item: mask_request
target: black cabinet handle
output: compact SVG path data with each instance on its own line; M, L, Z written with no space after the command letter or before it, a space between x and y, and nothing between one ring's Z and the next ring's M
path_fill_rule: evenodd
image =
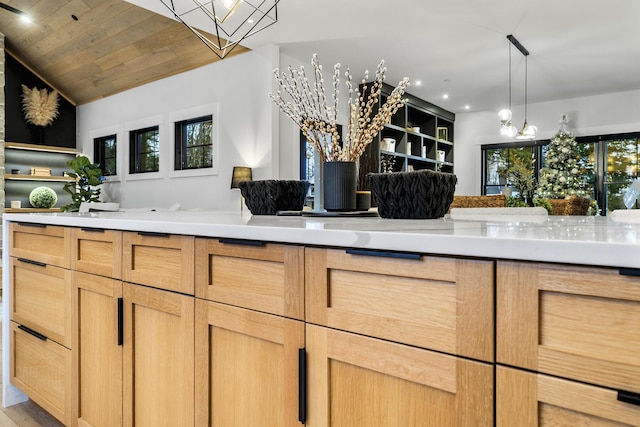
M422 255L418 253L402 252L387 251L379 250L355 249L346 249L347 254L367 256L386 257L395 258L416 260L420 260Z
M138 235L142 236L157 237L169 237L169 233L153 232L140 231L139 230Z
M17 258L18 261L25 263L42 267L46 267L47 264L45 263L40 262L27 259L23 258Z
M47 225L45 224L37 223L19 222L18 223L19 225L25 227L31 227L46 228Z
M256 240L243 239L223 238L222 238L218 240L220 243L225 244L246 245L244 246L264 246L265 244L264 242Z
M18 328L23 331L43 341L47 341L48 338L46 336L39 333L23 325L18 325Z
M124 310L123 299L121 296L117 301L117 316L118 320L117 331L118 336L117 339L117 345L122 347L124 336L124 320L123 318L124 314Z
M630 276L640 276L640 269L632 268L620 268L619 270L619 274L621 275Z
M81 231L87 232L91 232L104 233L105 231L105 229L99 228L81 228Z
M619 390L617 396L617 400L623 402L631 404L640 406L640 394L632 392L621 390Z
M298 410L299 411L298 418L301 423L305 424L306 420L307 408L306 409L307 401L307 380L306 357L306 353L305 348L300 348L298 352L299 365L298 366L299 393Z

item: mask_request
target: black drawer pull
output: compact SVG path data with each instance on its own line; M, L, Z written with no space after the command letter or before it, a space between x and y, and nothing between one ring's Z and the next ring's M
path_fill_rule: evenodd
M169 233L153 232L140 231L139 233L138 231L138 235L142 236L157 237L169 237Z
M39 333L23 325L18 325L18 328L23 331L43 341L47 341L48 338L46 336Z
M220 243L225 244L246 245L244 246L256 246L260 247L265 245L265 243L261 241L255 240L244 239L222 238L218 240Z
M18 222L19 225L25 227L33 227L46 228L47 225L46 224L36 223L22 222Z
M123 299L121 296L117 301L117 317L118 321L117 330L118 337L117 338L117 345L119 346L123 345L124 335L124 312Z
M386 257L403 259L420 260L422 255L418 253L400 252L387 251L377 250L354 249L346 249L347 254L367 256Z
M306 421L307 389L307 380L306 357L306 353L305 348L300 348L298 353L299 363L298 369L299 391L298 389L299 397L298 401L299 417L299 421L304 425Z
M40 262L27 259L23 258L17 258L18 261L25 263L42 267L46 267L47 264L45 263Z
M81 228L81 231L87 232L91 232L104 233L105 231L105 229L99 228Z
M619 392L618 390L617 400L623 402L631 404L640 406L640 394L632 392L621 390Z
M640 276L640 269L632 268L620 268L619 270L619 274L621 275L630 276Z

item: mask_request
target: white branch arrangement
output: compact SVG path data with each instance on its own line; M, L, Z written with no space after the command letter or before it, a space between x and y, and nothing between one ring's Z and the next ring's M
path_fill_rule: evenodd
M366 148L385 125L390 122L391 118L408 100L402 98L409 84L407 76L401 80L383 105L378 108L373 118L371 116L376 108L385 77L386 69L383 61L379 62L374 80L369 89L367 81L369 77L367 70L362 81L362 92L352 84L352 77L348 68L344 74L349 95L348 105L349 113L349 126L342 145L337 129L338 104L341 63L334 65L333 82L333 92L329 100L326 93L324 80L322 74L322 65L319 64L317 54L311 59L314 70L314 81L311 85L302 65L298 70L288 66L288 73L281 73L276 68L273 73L280 86L275 96L270 93L270 97L278 107L298 125L309 141L319 153L322 161L356 161L364 152ZM285 94L290 100L284 99Z
M54 90L48 92L46 88L39 90L37 88L29 89L24 83L22 86L22 108L27 123L39 126L49 126L58 115L58 92Z

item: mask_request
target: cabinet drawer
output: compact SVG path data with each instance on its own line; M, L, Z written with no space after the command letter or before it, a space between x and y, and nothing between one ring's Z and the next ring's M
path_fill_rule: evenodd
M201 298L303 320L304 312L304 249L300 246L265 243L257 245L238 244L238 242L223 243L223 241L202 238L196 240L196 295Z
M616 391L563 379L523 371L498 365L496 369L496 427L511 427L515 425L522 427L596 426L623 427L640 425L640 406L620 401Z
M310 427L323 426L382 426L427 427L459 426L494 427L494 364L472 361L467 359L318 326L306 325L307 366L309 391L307 397L309 417L306 424Z
M11 256L23 258L65 268L70 268L70 228L66 227L37 224L11 222L9 227L10 233L10 247L9 251Z
M620 275L618 269L606 268L594 268L536 263L500 261L497 270L497 362L618 389L640 392L640 335L637 330L640 323L640 278Z
M71 267L73 270L119 279L121 278L122 272L122 232L114 230L94 229L73 228L71 234Z
M342 250L308 248L305 253L306 319L309 322L417 346L492 362L494 358L494 298L494 265L492 261L470 260L422 256L418 259L403 259L349 254Z
M34 264L11 257L10 262L11 275L10 279L11 291L11 319L30 328L54 341L71 349L72 306L71 271L64 269L44 264Z
M66 425L70 425L71 417L71 390L72 356L70 350L50 340L44 340L36 337L20 329L15 322L11 322L10 331L11 335L10 340L10 382L28 395L35 402L52 415Z
M192 295L194 294L194 236L189 236L123 232L123 280L131 282Z

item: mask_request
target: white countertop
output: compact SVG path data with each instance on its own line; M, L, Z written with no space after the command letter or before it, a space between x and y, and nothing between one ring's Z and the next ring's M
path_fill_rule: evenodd
M557 262L579 264L640 268L640 212L636 215L621 216L620 220L604 217L536 216L508 216L469 220L444 218L431 220L394 220L375 217L311 217L253 216L249 213L210 211L142 212L130 212L5 214L3 220L72 226L245 239L327 246L348 247L491 258Z

